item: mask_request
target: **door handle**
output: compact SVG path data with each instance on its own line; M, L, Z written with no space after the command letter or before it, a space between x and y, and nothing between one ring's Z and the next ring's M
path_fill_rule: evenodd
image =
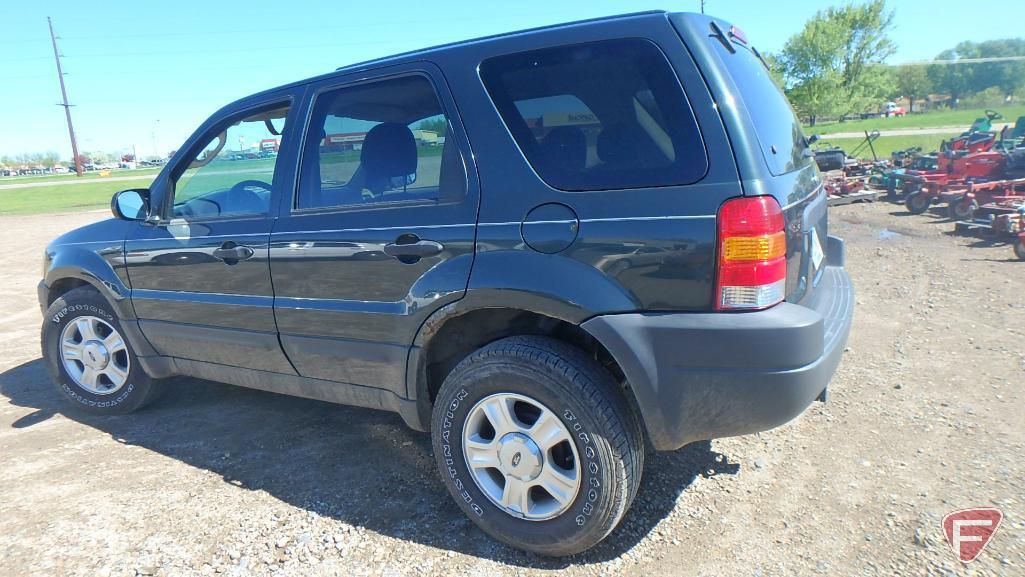
M441 253L445 247L442 244L435 241L421 239L415 235L411 234L407 234L399 236L395 243L386 244L383 248L385 254L396 258L405 263L410 264L418 261L422 258L433 256Z
M252 248L245 246L241 246L232 241L227 241L219 248L214 250L212 254L215 258L223 261L227 264L235 264L239 261L248 259L254 256L255 252Z

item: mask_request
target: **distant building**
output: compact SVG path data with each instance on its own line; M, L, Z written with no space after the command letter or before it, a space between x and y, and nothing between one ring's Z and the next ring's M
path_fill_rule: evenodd
M436 145L439 144L439 137L437 132L428 130L416 129L412 131L412 132L418 144Z
M366 136L366 132L358 132L356 133L343 133L329 134L325 136L321 143L321 147L330 151L340 152L350 150L361 150L363 142Z

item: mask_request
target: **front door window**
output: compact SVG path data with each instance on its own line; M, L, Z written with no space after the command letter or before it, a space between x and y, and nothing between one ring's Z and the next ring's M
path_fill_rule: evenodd
M231 121L212 138L174 182L174 191L171 216L188 220L250 214L265 214L269 212L274 171L288 110L288 106L280 106Z

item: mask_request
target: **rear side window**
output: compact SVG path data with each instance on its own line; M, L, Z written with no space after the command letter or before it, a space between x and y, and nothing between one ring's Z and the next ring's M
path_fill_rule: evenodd
M718 52L739 91L740 98L749 113L762 153L771 172L776 176L810 165L813 158L802 154L806 146L801 126L791 106L780 88L772 79L766 66L755 52L734 42L735 52L730 54L715 38L709 40L718 45Z
M708 170L705 150L691 107L666 57L655 44L643 39L621 39L531 51L492 58L483 62L480 69L483 82L508 129L532 167L548 185L558 189L576 191L668 186L694 183Z

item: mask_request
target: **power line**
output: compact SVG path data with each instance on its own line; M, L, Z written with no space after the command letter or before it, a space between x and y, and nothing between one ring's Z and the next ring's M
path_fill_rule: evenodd
M424 19L402 20L392 20L351 24L329 24L310 26L234 29L224 29L201 31L153 32L104 34L69 36L61 37L66 40L95 39L119 39L136 37L149 38L166 36L171 37L214 35L222 37L232 34L265 33L274 32L297 32L315 30L330 30L334 31L353 30L362 30L369 27L393 27L407 25L415 25L424 26L441 23L484 21L494 21L493 16L474 16L456 17L432 20ZM546 12L543 16L558 16L572 12L569 10ZM530 13L516 16L528 15L535 18L540 14Z
M1025 61L1025 56L1003 56L1001 57L990 57L968 58L923 61L915 61L904 63L903 65L913 66L924 65L931 65L935 64L946 65L976 63L998 62L1007 61Z
M911 61L897 64L893 64L878 62L868 64L874 66L896 67L903 66L917 66L946 65L967 64L997 62L1002 62L1025 61L1025 56L1004 56L1000 57L987 57L971 58Z
M174 55L191 55L195 54L206 55L237 53L249 53L257 51L274 51L295 50L313 48L335 48L349 46L378 45L389 45L413 43L418 45L433 40L401 38L403 39L391 39L362 41L283 45L275 46L259 46L240 48L226 48L183 50L175 50ZM76 60L90 58L117 57L123 58L153 56L167 56L168 51L132 52L127 54L123 52L89 53L76 54L72 58Z

